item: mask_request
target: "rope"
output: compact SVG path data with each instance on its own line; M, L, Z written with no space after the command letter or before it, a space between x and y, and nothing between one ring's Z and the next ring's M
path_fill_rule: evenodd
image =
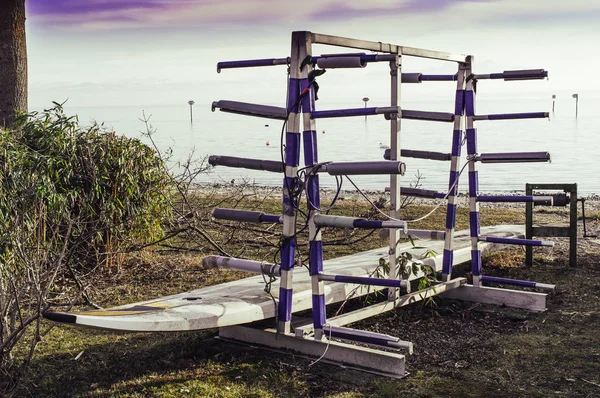
M457 178L448 191L442 200L434 208L434 209L425 215L417 219L409 220L400 220L392 217L381 211L358 187L346 174L345 176L369 204L379 213L388 219L394 221L410 223L421 221L427 218L433 214L444 202L442 201L447 199L456 186L460 178ZM458 177L462 174L467 165L472 161L468 160L463 166L460 171Z
M325 349L322 355L317 359L309 364L308 367L310 367L314 365L323 359L328 351L331 341L332 329L332 325L328 324L325 324L324 327L327 326L329 326L329 336L327 344Z

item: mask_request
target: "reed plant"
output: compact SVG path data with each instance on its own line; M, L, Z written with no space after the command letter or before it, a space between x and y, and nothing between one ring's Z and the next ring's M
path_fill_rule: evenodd
M4 386L0 381L0 393L9 387L30 360L37 343L46 331L40 321L42 313L51 305L70 306L85 293L85 288L77 279L77 274L101 268L115 269L128 248L163 237L163 222L168 219L171 211L172 179L162 159L154 150L137 139L123 137L99 124L83 127L76 116L66 116L62 104L54 103L53 107L44 111L20 115L10 129L0 129L0 380L7 380ZM20 345L25 352L18 358L25 358L23 363L15 364L10 352Z

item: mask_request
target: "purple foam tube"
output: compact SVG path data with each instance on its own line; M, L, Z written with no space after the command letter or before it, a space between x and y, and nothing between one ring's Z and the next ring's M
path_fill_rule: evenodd
M287 112L285 108L248 103L236 101L222 100L212 102L212 111L218 109L224 112L239 114L249 116L261 117L265 118L281 120L285 120L287 116Z
M216 165L237 168L242 168L256 170L260 170L281 173L284 171L284 165L279 161L273 161L258 159L243 158L228 156L211 155L208 161L210 165L217 166Z
M428 75L425 74L421 75L421 81L456 81L458 76L456 75L458 74L450 75L438 75L432 74L434 75Z
M535 162L547 162L551 161L550 153L546 152L519 152L517 153L487 153L479 155L476 159L484 163L512 163Z
M454 121L455 115L451 113L441 112L420 111L416 110L410 110L402 109L402 119L418 120L429 121L450 122Z
M290 63L290 57L286 58L276 58L260 59L250 60L228 61L217 62L217 72L220 73L222 69L242 68L253 67L258 67L280 65L285 65Z
M407 348L412 351L412 343L402 341L398 338L393 336L373 332L365 331L342 327L334 326L325 326L324 331L325 335L335 338L380 346L399 349L402 348Z
M328 174L333 175L375 175L379 174L386 175L397 174L404 175L407 166L402 161L376 161L374 162L339 162L327 164L324 168Z
M402 149L401 152L401 156L404 157L424 159L442 161L447 161L451 160L452 156L450 153L414 150ZM390 158L390 149L386 149L384 152L384 159L389 160Z
M260 274L264 274L268 276L280 276L280 267L274 264L270 264L251 260L220 256L207 256L202 259L202 264L203 268L207 269L211 268L230 269L256 273Z
M244 222L261 223L282 223L281 216L262 213L262 212L223 208L217 208L213 210L212 214L214 218L224 220Z
M538 246L553 247L555 242L548 241L514 238L510 238L496 237L486 236L484 237L479 237L478 241L483 241L492 243L507 244L526 246Z
M318 279L325 281L332 281L336 282L357 284L375 286L394 287L401 288L401 280L396 280L384 278L379 278L363 277L347 275L334 275L320 274Z
M473 120L507 120L522 119L545 118L549 117L549 112L529 112L527 113L514 113L479 115L473 117Z
M482 276L481 278L482 282L490 282L495 283L512 285L525 287L536 288L551 290L555 289L555 285L522 280L512 279L499 277L487 276Z
M535 205L549 206L553 206L553 196L549 195L545 196L540 195L530 196L508 195L479 195L476 199L480 202L507 203L527 203L529 202L537 204Z

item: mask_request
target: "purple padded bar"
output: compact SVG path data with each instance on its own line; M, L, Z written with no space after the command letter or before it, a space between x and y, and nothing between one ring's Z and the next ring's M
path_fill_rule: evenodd
M223 166L256 170L261 170L273 172L282 173L284 169L284 165L279 161L273 161L258 159L243 158L227 156L213 155L209 157L209 164L215 166L219 165Z
M447 161L451 160L452 155L450 153L446 153L426 151L415 150L401 149L401 156L404 157L424 159L443 161ZM389 160L390 158L390 149L386 149L384 153L384 159Z
M378 333L365 331L342 327L332 326L325 326L324 331L325 335L344 340L348 340L352 341L398 349L399 348L409 348L412 343L401 342L400 339L395 337Z
M328 118L342 117L361 116L365 116L381 114L398 113L399 109L395 107L364 107L366 108L361 108L343 109L335 110L313 111L311 115L311 119Z
M499 277L487 276L482 276L481 280L484 282L488 282L520 286L526 287L548 289L553 290L555 287L555 285L551 284L540 283L531 281L519 280Z
M363 61L362 57L358 56L352 57L322 57L317 60L317 65L321 68L325 69L344 68L362 68L366 66L367 62Z
M421 81L456 81L457 79L457 74L453 74L455 75L421 75Z
M401 76L401 82L404 83L421 83L421 79L422 75L421 73L402 73Z
M217 72L220 73L222 69L240 68L253 67L272 66L277 65L286 65L290 63L290 57L286 58L276 58L262 59L250 60L228 61L217 62Z
M506 244L510 244L526 246L540 246L553 247L555 242L528 239L510 238L496 237L486 236L484 237L479 237L478 240L493 243Z
M333 281L337 282L358 284L365 285L377 286L392 287L401 288L401 281L392 279L382 278L363 277L346 275L334 275L320 274L318 279L325 281Z
M287 117L287 112L285 108L256 104L225 100L220 100L212 103L212 111L214 112L217 107L224 112L232 113L250 116L261 117L280 120L285 120Z
M280 266L272 264L250 260L220 256L207 256L202 259L202 267L206 269L212 268L231 269L256 273L263 274L270 276L280 276Z
M406 167L404 163L400 161L375 161L371 162L341 162L329 163L324 167L329 175L372 175L381 174L386 175L397 174L404 175Z
M474 78L475 80L488 79L504 79L505 81L520 80L531 80L547 78L548 76L548 72L542 69L532 69L530 70L523 70L505 71L501 73L481 74L475 75Z
M549 112L531 112L529 113L517 113L497 114L481 115L473 116L474 120L498 120L521 119L544 118L549 118Z
M314 215L314 222L316 226L323 227L352 228L374 229L379 228L395 229L406 228L407 226L406 221L396 221L392 220L388 221L376 220L369 220L361 218L342 216L336 216L320 214Z
M477 159L483 163L514 163L537 162L547 162L551 161L550 152L518 152L516 153L488 153L479 155Z
M431 121L450 122L454 121L455 115L451 113L439 112L435 112L412 110L402 110L402 119L420 120L427 121Z
M402 195L414 197L426 198L435 199L444 199L446 196L446 194L438 191L422 189L418 188L406 187L401 187L401 191Z
M393 54L376 54L354 53L347 53L343 54L324 54L320 56L311 57L311 63L319 66L323 68L334 68L355 67L357 66L353 64L346 66L344 66L343 58L348 59L357 59L361 63L360 67L366 66L367 63L372 62L386 62L395 60L396 56Z
M511 195L507 196L503 195L494 196L480 195L476 198L479 202L506 203L534 203L538 205L551 206L553 205L553 196L515 196Z
M277 215L266 214L261 212L254 211L250 211L235 209L217 208L212 211L212 216L217 219L233 221L259 223L263 222L270 223L282 223L281 216Z

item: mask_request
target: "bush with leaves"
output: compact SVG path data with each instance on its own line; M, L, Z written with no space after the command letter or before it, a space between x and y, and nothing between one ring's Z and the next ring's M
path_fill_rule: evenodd
M37 342L45 332L41 329L40 316L51 304L72 305L83 287L59 291L56 287L57 278L67 274L75 278L74 269L92 269L98 266L115 266L127 248L163 237L162 222L170 216L172 180L163 161L154 150L138 140L122 137L97 124L87 127L80 126L77 117L66 116L61 105L55 103L54 107L43 112L19 116L10 130L0 129L0 379L11 380L22 366L15 366L10 353L18 345L26 346L23 365L28 364ZM0 394L10 383L3 385L0 381Z

